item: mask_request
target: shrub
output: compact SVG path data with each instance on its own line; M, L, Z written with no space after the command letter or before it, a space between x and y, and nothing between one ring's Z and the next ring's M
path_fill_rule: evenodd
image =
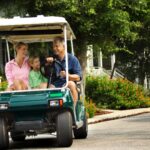
M96 106L95 105L92 101L93 100L86 100L85 103L86 111L89 118L92 118L95 114L96 110Z
M96 103L97 106L102 107L114 109L126 109L144 107L148 107L150 103L150 98L145 96L144 93L144 89L140 86L136 85L129 81L124 79L120 79L112 80L106 77L94 77L88 76L86 80L86 87L85 92L86 90L86 96L91 99L92 99L94 103Z
M2 91L6 90L8 83L5 81L4 81L0 83L0 91Z

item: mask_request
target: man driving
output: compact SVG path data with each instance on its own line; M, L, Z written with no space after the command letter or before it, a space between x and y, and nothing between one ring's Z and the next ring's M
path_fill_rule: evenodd
M66 83L66 69L65 71L66 66L65 47L64 38L60 37L56 37L53 42L53 50L55 57L56 55L57 60L62 66L62 68L57 65L55 65L56 70L56 74L59 74L59 79L53 82L50 83L52 84L48 87L61 87L65 85ZM74 101L75 105L78 99L78 94L75 82L80 81L82 77L81 68L80 64L77 58L74 56L68 53L68 83L68 87L70 90L72 94ZM51 57L46 58L47 62L51 62L55 59Z

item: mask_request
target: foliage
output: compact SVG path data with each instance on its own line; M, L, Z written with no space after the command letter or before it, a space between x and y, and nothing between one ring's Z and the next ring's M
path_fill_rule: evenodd
M144 91L144 95L146 95L146 97L150 97L150 89L148 89Z
M0 84L0 91L5 91L7 87L8 83L6 81L2 81Z
M137 33L135 29L141 24L137 21L131 20L130 15L126 8L135 9L139 10L139 6L140 7L144 8L144 4L143 0L137 0L137 2L131 2L128 0L123 1L119 0L86 0L82 1L78 0L34 0L32 1L28 0L24 1L17 0L9 1L9 6L7 2L2 0L0 4L6 16L11 17L15 15L19 15L24 16L27 14L30 16L35 16L39 14L47 15L60 16L64 16L70 23L74 30L77 37L77 42L79 45L78 49L84 50L86 48L80 46L84 45L84 47L87 43L92 44L97 44L101 46L102 50L113 51L117 51L120 49L126 50L125 45L124 41L128 39L134 41L137 37ZM119 41L124 44L119 46L117 43ZM10 8L4 7L6 5Z
M126 109L144 107L148 107L150 103L150 98L145 96L144 93L144 91L142 87L132 83L127 80L121 79L111 80L106 77L94 77L88 76L86 82L87 80L86 91L86 96L91 99L100 107L102 107L114 109Z
M126 44L128 48L132 53L132 55L128 55L127 53L118 53L117 55L119 67L122 72L125 72L127 76L131 81L135 81L135 78L139 78L139 81L143 86L144 82L145 76L150 77L150 72L149 68L150 62L150 41L149 43L150 37L150 1L145 0L142 0L138 1L132 1L132 6L134 7L127 7L126 5L126 11L128 11L132 20L134 20L135 25L132 29L137 31L138 37L135 41L131 43L130 41L126 42Z
M85 100L85 104L87 115L89 118L95 117L94 116L96 111L96 107L92 100L87 100L89 99Z

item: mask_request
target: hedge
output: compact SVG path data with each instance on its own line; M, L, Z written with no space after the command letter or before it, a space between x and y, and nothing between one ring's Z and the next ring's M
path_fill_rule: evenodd
M85 92L86 90L86 95L87 99L92 99L92 100L98 107L102 107L112 109L129 109L134 108L149 107L150 105L150 97L147 97L143 88L142 87L127 80L123 79L118 79L112 80L107 77L98 77L88 76L86 79L86 87Z

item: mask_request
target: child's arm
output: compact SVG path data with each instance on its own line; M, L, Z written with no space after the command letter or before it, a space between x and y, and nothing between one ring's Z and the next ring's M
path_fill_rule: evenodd
M33 80L34 80L32 76L32 72L30 72L29 75L29 85L32 89L34 87Z

